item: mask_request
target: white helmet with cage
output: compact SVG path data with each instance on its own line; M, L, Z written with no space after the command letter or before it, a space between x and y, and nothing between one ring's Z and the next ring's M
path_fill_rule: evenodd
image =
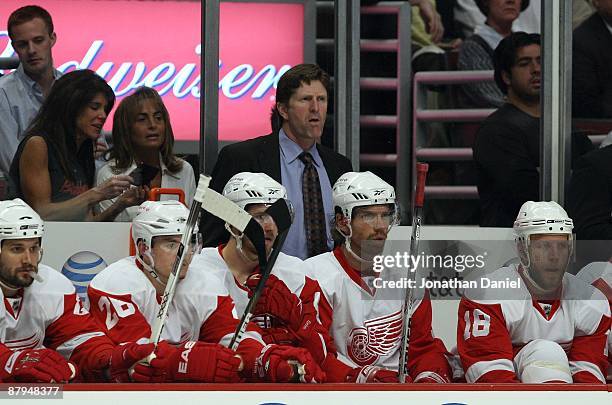
M335 208L339 208L347 221L346 225L349 229L349 233L345 234L337 223L336 230L345 238L345 246L349 253L360 262L371 263L371 260L365 260L351 250L351 241L352 231L351 220L354 208L358 207L389 204L393 205L393 219L389 224L389 228L395 225L399 222L395 191L393 187L376 175L368 171L364 172L348 172L342 175L336 182L333 187L333 203Z
M521 207L513 226L514 236L519 252L519 258L522 265L526 270L530 270L531 264L531 259L529 251L530 240L532 235L541 235L545 234L554 235L566 235L570 244L570 255L573 237L573 222L564 209L557 203L553 201L548 202L544 201L537 202L531 201L526 201ZM532 278L532 282L537 285Z
M155 267L154 260L150 252L151 251L153 239L158 236L163 236L182 235L184 231L189 214L189 210L180 201L171 200L167 201L145 201L140 205L138 215L133 219L132 226L132 237L138 253L138 242L142 240L145 246L144 254L150 259L151 265L146 264L142 259L141 255L137 253L136 258L146 269L154 279L163 284L160 279ZM194 230L194 236L197 236L197 226ZM195 240L194 247L200 242Z
M44 223L38 214L28 205L19 198L12 200L0 201L0 252L2 242L7 239L43 238L44 233Z
M226 184L223 191L223 195L244 209L250 204L272 204L281 198L287 199L287 192L285 187L264 173L241 172L233 176Z
M334 207L339 207L342 211L343 215L350 221L354 207L384 204L396 204L396 197L394 188L379 177L369 171L365 172L348 172L342 175L336 182L333 187L333 201Z

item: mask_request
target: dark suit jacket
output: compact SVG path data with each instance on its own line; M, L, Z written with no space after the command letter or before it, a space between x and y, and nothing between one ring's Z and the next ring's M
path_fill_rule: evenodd
M221 150L211 175L212 179L209 187L221 193L225 185L233 175L245 171L266 173L281 184L281 168L279 139L278 132L229 145ZM352 170L352 165L349 159L324 146L317 144L317 148L332 186L341 175ZM224 227L224 223L216 217L203 211L200 229L204 239L204 246L216 246L221 243L227 242L229 235Z
M590 152L579 159L574 169L567 195L567 210L574 223L577 239L588 240L612 240L612 145ZM608 258L611 252L606 252Z
M612 35L606 26L602 18L596 13L582 23L573 33L573 116L584 118L612 118Z

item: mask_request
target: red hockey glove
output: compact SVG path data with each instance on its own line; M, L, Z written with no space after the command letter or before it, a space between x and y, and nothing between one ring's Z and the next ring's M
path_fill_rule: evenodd
M72 363L66 360L57 352L52 349L28 349L14 352L8 349L7 351L0 354L0 379L5 382L28 382L51 383L66 383L76 376L76 366Z
M129 370L134 367L135 368L136 364L142 360L146 359L153 351L155 347L153 343L141 344L134 342L117 345L112 352L109 369L112 382L129 382L131 379L129 375Z
M262 350L256 361L255 368L253 371L257 378L261 379L267 382L291 382L320 383L325 381L325 373L321 370L307 350L300 348L296 348L287 346L267 345Z
M167 382L186 382L225 383L240 382L238 371L242 360L231 350L221 345L201 342L189 341L179 347L174 347L164 342L160 342L155 353L156 357L150 363L151 368L163 371ZM143 374L141 365L135 367L135 372Z
M291 332L285 327L275 327L271 328L262 329L261 332L262 338L266 344L288 345L291 346L299 345L299 340L295 333Z
M363 367L354 369L347 375L347 382L352 382L361 384L368 383L399 383L399 376L397 372L375 366L365 366ZM409 376L406 376L406 383L412 382Z
M314 306L310 303L305 304L287 288L285 284L274 275L270 275L254 310L254 315L269 315L279 320L282 325L286 326L287 333L283 336L281 327L273 327L270 333L264 328L263 338L266 343L285 344L303 347L308 350L319 364L323 362L327 354L326 341L327 334L320 325L317 320ZM260 278L260 274L254 274L247 281L247 287L253 292Z
M271 274L268 279L260 297L253 311L254 316L259 315L270 315L279 320L293 330L298 329L302 316L302 305L300 299L291 292L282 281L279 280L276 276ZM262 274L253 274L247 280L246 284L250 291L249 298L251 297L257 286Z

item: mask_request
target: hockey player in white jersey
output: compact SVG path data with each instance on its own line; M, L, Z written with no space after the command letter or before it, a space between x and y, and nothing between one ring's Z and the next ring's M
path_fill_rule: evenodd
M152 352L153 344L144 345L128 342L123 346L115 346L97 326L86 309L82 307L71 282L57 271L47 266L39 264L42 258L42 239L44 235L44 224L38 214L20 199L0 201L0 288L2 292L4 315L0 337L0 380L5 381L60 383L83 380L101 382L106 380L129 382L128 369Z
M612 309L612 262L593 262L584 267L576 276L580 279L596 288L606 296L610 307ZM608 383L612 382L612 330L608 335L607 341L608 353L608 369L606 379Z
M391 293L377 289L366 281L373 276L373 254L381 253L390 230L397 222L394 188L371 172L349 172L341 176L333 186L333 200L335 208L335 231L340 234L335 236L343 242L332 251L305 260L311 277L317 281L323 293L318 303L318 312L322 323L330 332L337 347L338 356L345 366L333 372L348 382L366 383L385 382L398 382L398 373L402 320L402 307L405 291L400 289ZM412 308L412 327L408 351L409 381L437 383L449 382L450 370L443 343L432 336L431 321L431 303L428 296L415 299ZM367 246L375 245L373 251L366 252ZM388 274L383 270L381 277ZM331 371L324 369L329 375Z
M149 366L140 365L135 368L139 373L152 375L156 381L224 382L253 381L288 382L296 379L288 360L308 363L309 359L302 358L302 352L295 352L279 346L264 346L257 325L250 325L236 352L227 348L238 324L233 302L221 280L206 267L188 267L194 253L200 249L196 229L189 248L191 255L187 257L179 274L180 280L171 303L160 343ZM88 289L92 314L113 341L120 343L126 340L137 340L151 336L151 326L158 312L159 302L176 256L189 212L184 205L176 201L147 201L142 204L132 224L132 234L137 254L112 264L98 274L91 282Z
M563 208L554 202L529 202L522 205L513 227L520 264L504 267L482 276L492 280L519 280L518 288L492 289L467 289L459 305L457 338L459 353L467 381L488 383L509 382L537 383L552 382L605 383L604 374L607 367L606 340L610 327L610 308L604 296L593 287L566 272L571 253L573 223Z
M306 277L303 262L299 259L280 252L263 292L254 311L253 321L261 327L264 340L268 343L274 343L306 348L319 365L327 359L326 334L321 334L321 325L317 322L315 309L312 301L317 287L316 283ZM259 280L259 269L257 252L248 237L229 225L225 224L231 236L227 244L214 248L206 248L194 258L192 266L216 273L223 279L226 287L235 303L239 316L244 312L252 292ZM281 198L287 198L287 193L283 186L264 173L241 172L233 176L224 187L223 195L251 214L260 224L264 232L266 252L269 256L278 231L273 219L265 211L269 205Z

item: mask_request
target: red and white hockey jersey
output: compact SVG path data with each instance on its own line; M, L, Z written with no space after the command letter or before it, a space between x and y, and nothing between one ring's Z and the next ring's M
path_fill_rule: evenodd
M322 294L317 304L318 311L322 324L329 329L338 351L338 358L351 368L372 365L398 371L402 323L402 307L405 295L405 289L383 290L372 289L362 278L359 272L351 268L339 247L332 252L325 253L306 260L310 277L318 281ZM410 375L415 382L427 376L442 382L451 374L444 345L440 340L433 337L431 325L432 308L429 298L422 298L422 294L413 301L410 341L408 351L408 363ZM383 280L392 273L384 271L379 274Z
M91 313L114 342L137 341L142 338L148 339L151 334L151 326L159 310L160 299L154 287L137 265L133 256L118 260L99 273L90 283L88 290ZM172 301L168 310L168 316L162 334L162 339L177 345L192 340L196 340L228 346L238 324L233 302L221 280L205 268L191 265L184 279L179 281ZM261 335L252 327L245 335L243 342L255 339L257 348L262 346Z
M3 297L5 311L4 315L2 343L13 350L40 348L47 348L55 350L65 358L77 364L83 376L87 379L100 378L104 369L108 366L113 346L109 340L96 324L88 312L82 305L71 282L58 272L45 265L38 265L38 273L44 282L34 281L29 287L21 289L17 297L12 298Z
M608 262L593 262L584 267L577 275L578 278L595 287L605 295L612 311L612 263ZM612 329L608 335L607 343L608 349L608 366L607 381L612 381Z
M458 350L465 373L467 382L518 382L513 359L525 345L537 339L552 341L560 345L566 353L574 382L586 382L593 383L604 382L604 372L607 368L606 347L606 335L610 328L610 309L608 303L599 291L570 274L565 274L561 292L561 299L543 302L534 300L520 275L521 267L516 264L496 270L486 277L490 280L520 280L519 288L489 289L467 289L459 305L457 338Z
M248 288L242 285L236 280L222 257L223 245L216 248L208 248L202 249L201 253L193 258L191 266L206 269L206 271L213 272L219 277L224 280L224 284L235 303L238 315L242 315L249 301ZM305 268L301 259L284 254L280 252L271 274L275 275L294 295L301 299L306 300L314 293L317 287L313 280L306 277Z

